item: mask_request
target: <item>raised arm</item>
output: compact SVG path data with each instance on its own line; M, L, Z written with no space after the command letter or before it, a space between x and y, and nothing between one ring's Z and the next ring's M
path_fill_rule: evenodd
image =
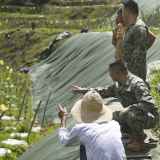
M66 108L62 108L60 104L59 105L59 111L58 115L61 120L61 127L65 127L66 129L66 121L68 113L67 112Z
M59 105L59 111L58 115L61 120L61 125L59 129L59 141L61 145L65 147L66 146L76 146L80 144L80 140L78 135L78 131L76 126L72 128L71 132L68 132L67 128L66 127L66 121L68 113L67 112L66 108L62 108L60 104Z
M116 27L114 27L112 31L113 35L112 36L112 43L116 49L117 44L116 33Z
M114 84L104 87L100 87L92 88L84 87L84 88L73 85L74 89L73 87L72 92L76 94L77 93L85 94L86 93L89 91L93 90L97 92L101 95L102 98L115 97L116 95L117 86L118 84L116 83L112 83Z

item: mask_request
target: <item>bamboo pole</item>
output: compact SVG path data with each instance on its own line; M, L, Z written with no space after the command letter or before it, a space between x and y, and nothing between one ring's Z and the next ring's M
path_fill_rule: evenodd
M50 95L51 97L51 92L50 92L48 97L44 111L42 122L42 127L43 125L44 119L46 111L47 106L49 101Z
M39 104L33 119L31 124L30 129L28 134L27 139L28 144L31 144L29 142L29 138L33 125L37 114L40 107L42 101L40 100Z
M17 124L19 122L23 108L24 104L25 98L28 92L28 89L27 89L25 94L24 95L22 103L20 108L19 115L18 119L17 120Z
M22 95L23 94L21 94L23 90L26 80L23 82L23 84L20 91L19 98L20 96L19 100L20 102Z

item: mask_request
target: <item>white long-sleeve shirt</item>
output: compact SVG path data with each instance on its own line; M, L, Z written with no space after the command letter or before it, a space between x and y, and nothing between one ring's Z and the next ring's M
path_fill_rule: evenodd
M87 160L126 160L126 157L123 145L121 139L120 125L115 121L113 119L112 121L101 123L83 123L75 125L69 133L67 129L63 127L59 128L59 140L62 146L68 147L75 146L82 144L85 146L86 150Z

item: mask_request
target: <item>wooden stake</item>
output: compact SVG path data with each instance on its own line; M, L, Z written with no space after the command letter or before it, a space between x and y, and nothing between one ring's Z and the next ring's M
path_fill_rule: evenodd
M51 96L51 92L50 92L48 97L44 111L42 123L42 127L43 125L44 119L46 110L50 96Z
M19 115L18 120L17 118L17 123L18 123L21 116L22 111L23 109L25 98L28 92L28 90L27 88L25 95L24 95L22 103L20 108Z
M33 119L32 122L29 132L27 137L27 141L30 146L29 140L29 137L34 123L36 116L40 107L42 101L40 101L37 109Z

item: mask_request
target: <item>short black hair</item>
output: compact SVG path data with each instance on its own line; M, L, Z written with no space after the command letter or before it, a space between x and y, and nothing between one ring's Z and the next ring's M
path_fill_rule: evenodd
M128 10L132 12L133 14L138 15L139 14L139 10L138 5L134 0L127 0L123 2L124 8L126 10Z
M120 58L116 58L118 59L115 59L111 62L109 63L109 67L117 70L122 71L120 72L128 71L128 68L126 62L125 63L124 59Z

